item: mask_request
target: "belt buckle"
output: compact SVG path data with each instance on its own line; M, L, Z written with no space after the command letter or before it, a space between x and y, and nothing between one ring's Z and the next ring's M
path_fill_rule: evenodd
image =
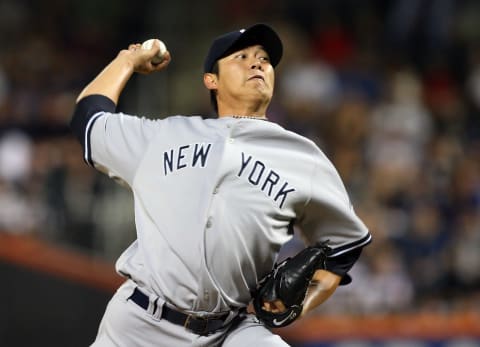
M188 329L189 327L190 320L192 316L191 314L188 314L186 319L183 325L184 327L184 328Z
M208 334L208 324L209 318L197 317L191 314L188 314L183 326L187 329L195 333L200 335L204 335ZM190 323L193 321L200 322L204 323L203 329L199 329L191 327L190 328Z

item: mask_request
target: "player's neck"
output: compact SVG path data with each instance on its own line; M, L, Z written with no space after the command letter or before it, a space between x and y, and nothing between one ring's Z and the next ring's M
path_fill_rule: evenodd
M218 112L219 118L226 117L249 118L253 118L266 119L266 109L262 107L261 108L251 107L227 107L219 105Z

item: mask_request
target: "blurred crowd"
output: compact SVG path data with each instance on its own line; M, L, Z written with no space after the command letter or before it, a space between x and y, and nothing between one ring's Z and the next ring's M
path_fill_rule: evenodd
M258 0L251 4L238 0L227 2L216 0L162 4L155 2L75 1L59 4L53 1L3 0L0 4L0 219L0 231L11 233L28 233L51 242L73 247L113 260L134 237L132 201L129 191L88 167L83 161L80 147L69 131L68 124L78 93L119 51L130 43L157 36L165 40L173 56L172 64L162 77L134 77L119 105L124 110L154 118L174 113L211 115L207 92L201 88L201 68L206 49L213 35L257 22L268 22L277 29L284 41L285 55L277 70L276 93L268 115L270 119L315 141L333 162L343 179L357 212L371 230L374 240L352 271L355 284L340 289L319 311L323 312L376 313L480 309L480 3L474 0L318 1ZM285 254L294 253L301 245L296 237L285 249Z

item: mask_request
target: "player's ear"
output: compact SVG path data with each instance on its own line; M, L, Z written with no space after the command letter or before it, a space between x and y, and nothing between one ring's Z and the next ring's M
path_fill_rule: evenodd
M203 77L204 84L207 89L212 90L216 90L217 88L217 75L213 73L205 73Z

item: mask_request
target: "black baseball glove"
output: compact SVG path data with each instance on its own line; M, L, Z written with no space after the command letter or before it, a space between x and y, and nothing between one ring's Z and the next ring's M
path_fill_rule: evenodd
M294 256L286 259L280 263L275 265L272 271L262 278L259 282L256 291L252 294L253 300L253 304L257 318L269 327L274 328L283 327L291 323L300 316L303 308L303 304L309 284L315 271L321 268L325 268L325 262L330 248L324 244L307 247ZM280 300L284 303L286 310L279 313L270 312L263 309L263 303L266 301L273 301Z

